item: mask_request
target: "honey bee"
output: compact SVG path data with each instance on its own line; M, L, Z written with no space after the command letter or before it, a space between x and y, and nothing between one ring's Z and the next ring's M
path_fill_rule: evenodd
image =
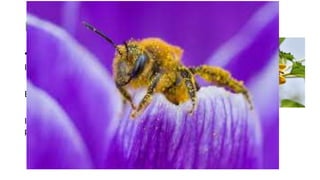
M168 101L176 105L182 104L191 99L192 109L188 111L191 113L195 110L197 101L196 93L200 88L195 78L196 74L205 80L218 86L226 88L234 93L242 93L252 109L252 103L247 89L242 82L233 78L229 72L219 67L204 65L193 67L188 67L182 64L182 58L183 50L179 47L168 43L159 38L147 38L140 40L131 39L121 44L115 44L110 38L94 27L86 22L82 22L86 27L99 35L114 47L116 51L113 61L113 74L116 86L124 99L125 102L129 102L132 108L131 117L135 118L144 111L144 110L150 103L154 94L156 93L160 93L164 95ZM133 102L132 97L127 90L127 88L131 88L135 89L140 88L146 88L147 90L145 95L137 106Z

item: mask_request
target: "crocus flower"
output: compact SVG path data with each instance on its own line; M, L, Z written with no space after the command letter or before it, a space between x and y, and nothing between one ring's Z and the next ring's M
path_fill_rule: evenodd
M27 35L27 168L278 168L278 76L277 56L278 48L278 2L272 2L156 2L123 3L109 2L28 2ZM254 109L250 110L247 102L241 94L234 94L221 87L203 85L197 93L198 101L197 108L193 114L187 114L191 106L188 102L178 106L171 104L160 94L156 94L147 109L135 120L130 120L131 107L122 101L113 81L111 67L114 49L95 34L88 30L80 23L85 20L107 33L116 43L132 38L159 37L184 49L183 61L186 66L205 64L221 66L231 72L234 77L244 81L253 98ZM141 90L134 93L134 100L137 104L145 92Z

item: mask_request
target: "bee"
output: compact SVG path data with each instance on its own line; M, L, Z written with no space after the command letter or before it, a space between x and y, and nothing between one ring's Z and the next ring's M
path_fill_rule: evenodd
M132 108L131 114L131 118L135 118L142 113L152 100L153 95L156 93L160 93L164 95L168 101L176 105L182 104L191 99L192 107L189 113L191 113L196 109L197 99L196 93L200 88L194 76L199 76L210 83L214 84L217 86L224 87L234 93L242 93L252 109L252 103L247 89L242 82L233 78L229 72L219 67L204 65L193 67L188 67L183 64L182 59L183 50L178 46L172 45L159 38L147 38L140 40L131 39L121 44L115 44L110 38L94 27L86 22L82 22L86 27L100 36L115 48L115 55L113 61L113 73L115 84L123 98L125 102L129 102ZM140 88L145 88L147 89L146 93L138 105L134 105L132 98L127 89L127 88L131 88L135 89Z

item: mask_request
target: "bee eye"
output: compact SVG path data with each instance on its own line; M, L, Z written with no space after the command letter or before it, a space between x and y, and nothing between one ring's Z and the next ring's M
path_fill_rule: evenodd
M133 78L140 74L144 68L146 61L147 63L148 57L146 54L141 54L136 61L134 67L132 71L131 76Z

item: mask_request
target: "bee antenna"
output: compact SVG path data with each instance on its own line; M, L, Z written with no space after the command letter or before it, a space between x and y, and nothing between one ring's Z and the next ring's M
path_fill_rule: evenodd
M126 51L127 58L128 60L128 56L129 52L128 54L129 50L128 45L126 41L124 43Z
M82 21L83 25L86 26L86 27L99 35L112 45L118 52L121 56L122 55L116 44L108 37L100 31L93 26L88 23L84 21Z

